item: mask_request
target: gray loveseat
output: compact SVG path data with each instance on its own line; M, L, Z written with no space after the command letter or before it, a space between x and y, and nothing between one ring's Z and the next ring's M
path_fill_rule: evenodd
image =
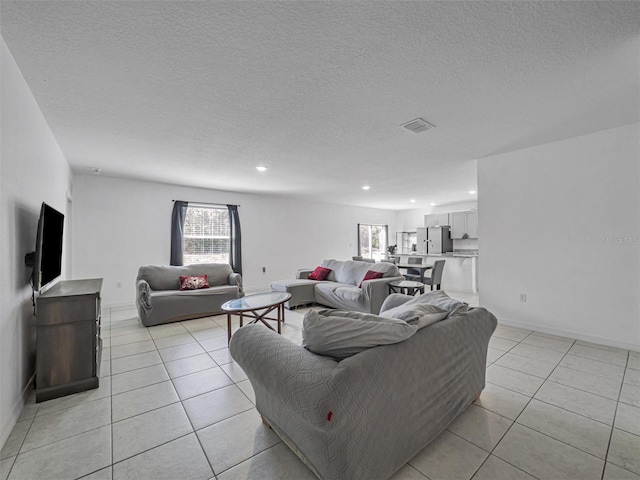
M378 313L385 299L389 293L388 282L404 280L396 265L387 262L379 263L372 263L348 260L344 261L329 259L322 261L321 266L332 270L324 281L309 280L309 275L314 271L307 269L297 271L295 279L274 281L270 283L271 290L291 293L291 298L285 305L290 308L305 304L316 303L334 308L369 313ZM365 281L360 289L360 284L365 275L369 270L384 273L382 278Z
M340 361L315 354L260 325L249 325L238 330L232 337L230 350L233 357L247 374L255 392L257 410L265 421L320 479L329 480L387 479L437 437L481 392L485 385L485 373L488 342L497 324L495 317L483 308L474 308L419 330L407 340L394 344L374 347ZM393 294L383 306L382 312L409 301L416 304L415 297Z
M146 326L150 326L223 313L220 306L227 301L243 296L242 279L240 275L233 272L230 265L218 263L183 266L143 266L139 268L136 285L136 304L141 321ZM197 276L207 275L210 288L195 290L180 291L179 276Z

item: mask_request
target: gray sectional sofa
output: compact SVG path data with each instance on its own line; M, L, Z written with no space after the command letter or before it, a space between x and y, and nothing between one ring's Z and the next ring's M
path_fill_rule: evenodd
M284 305L290 309L300 305L316 303L334 308L369 313L378 313L385 299L389 293L388 283L397 280L404 280L396 265L389 263L372 263L349 260L345 261L326 259L319 265L332 270L324 281L309 280L309 276L314 269L306 269L297 271L295 279L274 281L270 283L271 290L291 293L291 299ZM383 278L365 281L360 289L359 285L369 270L383 273Z
M247 325L233 335L230 346L231 354L247 375L255 391L256 407L265 421L320 479L329 480L387 479L432 441L480 394L485 385L485 373L488 342L497 324L496 318L484 308L474 308L462 313L463 308L446 319L421 329L408 339L397 343L370 348L340 361L315 354L260 325ZM393 294L383 306L381 315L408 302L407 309L419 302L415 297Z
M210 263L185 266L143 266L139 268L136 285L136 304L141 321L146 326L150 326L202 317L222 313L221 306L226 301L244 296L241 276L233 272L230 265L219 263ZM179 276L197 276L207 275L210 288L195 290L180 291Z

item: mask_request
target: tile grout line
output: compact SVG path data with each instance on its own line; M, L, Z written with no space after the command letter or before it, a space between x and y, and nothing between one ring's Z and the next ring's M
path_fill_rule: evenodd
M496 443L496 444L491 450L480 466L473 475L480 469L481 469L488 459L493 453L492 453L500 442L502 441L513 425L515 423L517 423L517 418L519 418L524 411L534 398L540 389L547 381L555 383L558 383L551 380L549 380L549 376L554 372L559 365L560 367L560 363L570 352L566 352L561 359L556 365L552 371L547 377L543 379L543 383L529 399L527 403L520 413L517 415L516 420L511 421L511 425L509 427ZM168 441L161 444L148 449L133 456L127 458L132 458L136 456L151 450L160 446L171 442L184 437L191 434L191 433L195 433L200 445L200 446L204 453L206 458L209 463L211 470L214 474L214 478L218 478L210 462L208 457L207 457L199 437L198 438L197 431L193 428L193 424L191 420L187 414L187 417L190 423L193 431L189 433ZM281 441L276 444L266 449L256 453L236 464L224 470L225 472L249 460L259 454L269 450L278 445ZM238 383L246 381L246 379L243 379L237 382L233 380L225 370L223 370L224 374L231 380L232 384L240 389L244 396L253 404L253 408L255 409L255 405L248 396L243 390L239 388ZM112 415L111 422L111 444L112 442L111 451L111 463L110 467L113 472L113 440L114 442L113 433L113 424L119 422L113 422L113 417ZM211 355L212 352L220 350L224 350L225 348L209 351L205 350L204 354L211 358L214 363L218 368L222 367ZM190 373L173 377L170 376L168 380L171 381L175 390L175 385L174 380L194 373L199 373L197 372L190 372ZM202 428L207 428L218 423L232 418L237 415L244 413L251 410L250 408L249 410L242 412L227 418L214 423ZM119 375L127 373L149 367L151 366L145 366L147 367L142 367L117 374L115 375ZM596 455L591 454L569 444L566 445L576 449L595 457ZM194 338L196 343L202 347L202 345L199 340L195 339L191 331L185 332L188 333ZM624 383L621 383L618 393L618 404L621 395L621 391ZM516 353L513 354L526 358L528 358L531 360L538 361L538 359L531 357L527 357L523 355L519 355ZM113 383L111 383L110 388L110 398L113 399ZM565 443L541 432L538 432L540 434L560 442ZM209 391L189 398L195 398L201 395L203 395L219 389L215 389L210 391ZM525 472L518 467L507 462L503 459L499 460L504 461L508 464L521 471ZM161 358L161 363L155 365L162 364L166 372L166 362ZM174 404L180 402L183 409L184 409L183 399L179 399L178 401L173 403ZM457 436L470 443L474 445L473 442L470 442L462 437L461 437L453 432L449 432L456 436ZM586 358L590 360L602 362L602 360L593 359L588 357L580 357L582 358ZM507 390L516 392L520 394L521 393L506 387L501 386L499 387L504 388ZM194 355L189 356L178 359L171 361L176 361L184 359L193 357ZM536 333L535 331L531 331L523 340L527 338L531 335ZM144 414L149 412L144 412L127 418L133 418L140 415ZM157 346L155 342L156 339L152 337L151 339L156 347L156 351L158 351ZM541 347L537 345L523 344L525 345L529 345L533 347L540 348L544 348L546 347ZM516 371L522 373L527 373L525 372L521 372L518 370L512 369L509 367L502 366L505 368ZM507 353L509 353L509 351L501 353L503 354L499 357L496 361ZM35 420L37 414L32 417L32 425ZM158 410L157 409L165 407L169 405L164 405L166 406L156 408L150 411ZM113 415L113 402L111 402L111 410ZM507 418L496 412L492 412L504 418ZM111 363L114 359L110 356L109 362ZM168 338L174 335L170 335L165 337L158 337L161 338ZM136 389L140 388L145 388L143 387L139 387L128 391L138 390ZM485 372L489 365L491 365L496 362L494 362L485 367ZM481 408L486 408L480 405L475 405ZM628 363L629 354L627 354L627 365ZM541 400L535 399L544 403L548 403ZM425 476L421 472L419 473L426 478L429 478ZM184 333L176 333L175 335L180 335ZM523 425L519 424L525 428L530 428ZM109 375L112 381L113 375ZM521 344L522 340L515 345ZM569 410L563 409L569 412L574 413ZM477 448L484 450L481 446ZM413 468L408 462L406 464ZM76 405L67 408L72 408L78 405ZM487 407L486 411L491 411ZM538 431L534 429L530 429L536 432ZM14 466L16 461L15 459L13 464ZM89 402L96 401L94 400L90 400ZM526 472L529 476L531 473ZM127 419L123 419L119 421L123 421ZM611 434L609 439L611 442ZM606 457L605 459L605 467L606 465ZM573 345L575 344L575 340L572 344ZM544 378L542 377L538 377L533 375L538 378ZM611 426L612 430L613 432L613 426ZM127 343L122 345L128 345ZM117 358L123 358L122 356ZM610 363L608 362L604 362L602 363ZM582 373L588 373L587 371ZM575 388L574 386L569 388ZM580 389L576 390L584 391ZM600 396L596 394L592 395ZM82 403L88 403L87 401ZM616 406L616 412L617 410L617 404ZM608 449L607 451L607 457L608 455ZM501 458L499 457L496 456L496 458ZM137 343L136 341L132 343ZM170 346L166 348L171 348ZM569 366L565 368L570 368ZM155 384L161 382L156 382ZM223 386L219 388L224 388ZM126 393L125 391L121 393ZM606 398L605 396L601 398ZM588 416L584 418L589 418ZM596 421L598 420L590 419ZM17 460L18 455L16 455ZM123 459L123 461L127 459ZM556 407L559 408L563 407ZM25 437L26 440L26 434ZM547 349L550 350L552 349ZM134 355L136 354L131 354ZM208 369L203 369L206 370ZM581 370L576 370L579 371ZM165 381L167 380L162 380ZM144 385L147 386L149 385ZM230 386L232 385L227 385ZM99 400L101 399L96 399ZM171 405L173 404L168 404ZM552 405L554 404L549 404ZM52 413L54 412L49 412ZM614 418L615 420L615 415ZM31 424L30 427L31 429ZM101 427L96 427L99 428ZM86 432L81 432L84 433ZM102 467L105 468L107 467ZM89 475L92 473L88 474Z
M516 417L512 422L509 427L501 437L500 439L494 446L489 453L489 456L494 455L507 463L512 464L504 459L494 454L494 451L503 440L511 429L516 423L526 428L530 428L517 422L518 419L526 409L534 398L540 389L552 374L560 363L568 353L568 350L559 361L554 368L544 380L540 386L539 386L531 397L529 397L529 400ZM520 344L527 338L535 332L531 331L528 335L523 338L520 342L512 348ZM548 435L547 435L542 432L537 432L544 435L550 438L554 438ZM529 472L524 472L530 475L536 477ZM520 470L520 468L514 465L511 465ZM575 339L571 345L572 347L575 343ZM483 461L483 466L486 461L486 458L484 463ZM558 442L560 440L554 439ZM478 469L481 468L482 464ZM476 471L474 475L478 472ZM531 430L538 431L533 429ZM574 448L573 446L569 445ZM606 463L606 457L605 460Z
M38 408L35 415L31 418L31 422L24 437L21 442L17 452L7 475L7 480L10 480L11 473L17 462L19 457L22 453L21 451L23 447L27 437L35 421Z
M473 478L484 465L489 457L493 455L517 469L522 471L532 476L530 473L523 470L498 456L493 453L496 448L503 440L516 422L517 419L526 408L529 404L533 398L533 396L531 396L526 404L521 411L514 420L509 419L495 412L491 412L493 413L507 419L511 421L511 423L500 438L489 452L489 454L484 460L481 464L474 472L470 478ZM527 336L525 336L522 340L512 347L513 348L518 345L532 333L531 331ZM544 381L534 394L534 396L544 383ZM486 376L486 369L489 367L485 367L485 378ZM481 408L484 408L480 405L475 405ZM482 448L478 446L478 448Z
M154 411L156 411L162 408L179 403L181 408L185 414L191 428L191 432L177 437L145 450L129 457L122 459L118 463L124 462L130 458L133 458L139 455L156 448L192 434L194 434L206 459L215 478L215 473L204 450L196 432L196 430L186 410L174 383L173 380L166 369L165 360L160 356L162 362L161 364L169 377L169 382L171 382L172 387L178 398L178 401L147 411L141 413L125 419L118 420L118 422L123 421ZM158 351L157 345L154 337L152 336L151 340L156 348L156 351ZM113 473L113 448L112 446L112 475ZM112 422L112 429L113 431L113 426L116 422ZM164 383L166 380L162 382L159 383Z
M112 349L109 356L110 368L110 378L109 382L110 386L110 394L111 416L111 422L110 426L111 434L111 461L109 466L111 473L111 478L113 478L114 447L114 429L113 427L114 423L113 400L113 365L112 363L114 359L111 354ZM109 312L110 322L111 320L112 312L110 308ZM111 340L110 340L109 344L111 349ZM111 336L109 338L111 339Z
M629 352L627 352L627 358L625 364L625 373L622 380L618 393L618 399L616 403L613 420L611 427L609 438L607 445L605 456L605 462L603 470L601 477L601 480L603 480L607 461L615 427L615 422L617 415L618 409L620 402L620 397L624 383L624 376L626 376L626 370L629 360Z
M524 356L510 351L518 345L514 345L510 350L505 352L488 366L495 365L520 373L532 376L540 379L544 378L544 382L548 381L594 395L603 398L614 401L617 401L605 396L579 388L561 383L549 378L552 373L559 367L565 368L570 370L603 378L610 378L606 376L580 370L560 364L568 355L595 361L600 361L591 358L578 356L567 351L555 366L551 373L546 378L535 375L504 365L498 364L497 361L508 353L532 360L551 363L537 358ZM487 382L526 396L527 395L511 388L502 386L491 382ZM616 365L607 362L600 362L608 365ZM618 367L625 368L617 364ZM541 349L546 347L537 347ZM624 378L621 382L624 383Z
M519 423L517 421L519 417L520 417L527 407L531 402L542 386L548 381L562 385L564 385L549 379L549 378L564 359L567 355L570 355L570 348L563 356L560 360L556 366L544 381L542 385L538 388L534 394L527 403L520 413L513 422L513 423L510 427L505 433L502 438L503 438L515 423L523 427L528 428L536 432L546 436L569 446L600 460L603 460L603 470L601 475L601 479L602 479L604 474L604 470L606 467L609 447L608 445L607 450L603 459L589 452L587 452L578 447L572 445L568 443L558 439L539 431L535 429ZM618 406L619 402L619 398L623 383L622 381L619 390L618 397L618 401L616 401L616 413ZM609 444L610 442L614 426L614 424L612 424L611 426L610 424L611 430L610 437ZM576 389L582 391L586 393L593 393L580 389ZM576 344L577 340L574 340L573 344L572 342L572 347ZM602 397L601 395L593 394L599 396L602 398L606 398L607 397ZM562 410L568 411L572 413L576 413L565 409ZM591 360L595 360L587 357L581 357L583 358L587 358ZM532 333L528 335L525 338L534 333L533 331ZM614 422L615 424L615 412L614 414ZM542 400L536 399L537 401L541 401ZM500 458L504 461L507 461L502 458ZM556 405L551 404L550 405L554 406ZM556 406L557 408L562 408L557 406ZM495 448L494 446L494 450L497 446L497 443ZM491 453L492 455L493 453L493 449ZM581 372L584 373L589 373L587 372ZM591 419L592 420L596 421L597 420ZM538 347L541 348L545 348L543 347ZM602 362L605 363L609 363L607 362ZM566 368L570 368L568 367L563 367ZM572 388L576 388L574 387L569 387ZM627 356L629 355L627 352ZM574 371L578 371L580 370L576 370ZM584 418L588 418L590 417L586 417ZM605 424L603 425L609 426ZM515 345L514 347L511 348L515 348ZM573 355L576 356L578 355ZM628 359L627 362L628 364ZM509 367L504 367L507 368ZM525 372L520 372L523 373ZM505 388L507 387L502 387ZM546 403L548 402L543 402ZM598 422L601 423L603 422Z

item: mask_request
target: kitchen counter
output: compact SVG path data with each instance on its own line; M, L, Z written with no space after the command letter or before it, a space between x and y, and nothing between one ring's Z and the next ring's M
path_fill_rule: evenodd
M436 260L443 259L446 261L442 280L442 287L445 291L449 289L466 292L477 293L477 261L478 253L474 250L450 252L442 254L408 254L394 255L400 259L399 263L408 264L408 258L417 256L424 258L423 262L431 266Z
M462 257L466 258L477 257L479 253L463 252L449 252L441 254L397 254L393 256L400 257L414 257L416 256L428 258L431 257Z

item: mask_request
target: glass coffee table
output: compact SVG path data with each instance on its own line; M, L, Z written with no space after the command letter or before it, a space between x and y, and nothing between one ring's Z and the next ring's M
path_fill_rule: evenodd
M421 282L404 280L405 281L393 281L388 283L389 289L389 293L405 293L409 295L415 295L419 292L420 293L424 293L424 288L425 284Z
M227 313L228 343L231 337L231 314L239 314L241 328L243 325L245 313L251 319L247 324L261 322L269 328L276 331L266 320L277 321L277 332L281 334L281 325L284 321L284 303L290 299L291 294L283 292L270 292L250 295L228 301L220 307ZM275 310L277 311L276 318L266 316Z

